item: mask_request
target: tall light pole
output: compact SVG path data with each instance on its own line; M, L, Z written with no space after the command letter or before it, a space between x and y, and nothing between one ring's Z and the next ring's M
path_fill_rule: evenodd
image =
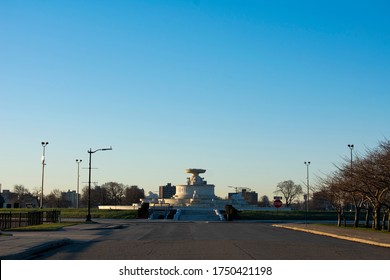
M307 192L306 207L306 211L308 214L309 208L309 169L310 161L308 162L305 161L304 164L306 165L307 169Z
M44 180L44 175L45 159L45 147L50 143L46 142L41 142L42 148L43 146L42 161L42 175L41 192L40 207L42 210L43 206L43 196Z
M79 176L80 163L83 161L80 159L81 160L77 159L76 158L76 162L78 166L77 177L77 186L76 201L76 208L79 208L79 181L80 175Z
M348 146L350 150L350 168L351 170L350 170L351 190L353 187L353 168L352 170L353 165L353 153L354 145L352 144L348 144Z
M112 150L112 147L108 148L99 149L92 151L91 147L89 151L88 150L89 156L89 173L88 190L88 213L86 218L86 222L90 222L92 221L91 218L90 210L91 206L91 186L91 155L96 152L99 151L103 151Z
M352 177L352 171L353 157L353 153L354 145L352 144L348 144L348 146L351 152L350 154L350 158L351 174L351 179Z

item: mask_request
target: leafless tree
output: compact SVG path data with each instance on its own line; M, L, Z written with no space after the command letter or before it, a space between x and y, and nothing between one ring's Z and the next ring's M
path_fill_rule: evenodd
M292 180L288 180L278 183L278 184L274 193L278 194L282 194L284 196L286 207L289 207L297 197L303 193L301 185L296 185Z
M386 204L387 193L389 190L383 183L380 179L381 168L377 161L377 157L378 155L376 151L373 151L364 158L357 160L357 164L355 164L354 171L356 178L361 184L360 190L365 196L369 202L373 210L373 228L377 230L381 229L380 224L381 224L380 215L381 208Z
M263 195L265 196L262 196L259 202L259 206L262 207L269 207L271 206L270 201L268 197L269 196Z
M345 202L353 205L355 214L354 217L354 227L359 227L359 220L361 211L364 206L364 204L367 200L366 196L363 191L364 186L359 179L357 170L359 168L353 168L352 164L348 161L350 160L344 159L344 164L337 167L336 175L333 176L338 178L339 186L341 192L345 192Z
M342 219L344 222L344 226L346 222L344 213L345 209L348 199L347 193L343 189L344 183L337 173L334 173L323 179L319 182L319 191L317 195L322 198L328 201L337 212L337 225L340 226L342 225Z
M90 198L91 207L96 207L99 205L105 205L110 204L110 202L108 198L107 189L102 187L103 186L93 186L95 187L91 187L91 191ZM86 186L82 188L81 199L81 203L85 208L88 204L88 196L89 188L90 187Z
M125 202L126 204L139 203L140 201L140 199L145 198L144 189L137 187L139 186L134 185L129 187L127 185L125 192Z
M386 218L387 217L388 230L390 231L390 218L388 214L390 206L390 141L382 141L376 149L367 149L364 156L356 156L354 161L349 164L347 160L333 173L322 179L321 186L321 191L329 196L327 198L338 211L339 215L346 203L353 203L355 210L355 217L354 226L359 226L359 215L362 208L366 208L366 227L368 224L368 219L371 209L373 214L373 220L372 227L377 230L385 228ZM380 218L383 212L382 221Z
M45 204L46 207L51 208L59 208L64 207L64 203L61 190L57 189L55 189L51 191L49 195L45 196L44 200Z
M102 188L106 189L107 197L110 202L111 203L115 205L120 205L124 197L124 185L116 182L109 182L102 185Z
M13 189L14 189L14 193L16 194L18 202L21 203L22 203L22 200L25 195L29 194L29 192L27 188L26 188L22 185L15 185Z

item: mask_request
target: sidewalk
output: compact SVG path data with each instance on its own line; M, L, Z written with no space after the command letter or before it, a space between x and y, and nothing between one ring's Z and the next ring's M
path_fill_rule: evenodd
M390 233L378 231L374 231L369 229L357 229L350 227L339 227L332 225L311 224L297 223L290 223L286 224L274 224L273 227L283 228L291 230L301 231L313 234L321 235L341 239L356 242L372 245L390 248Z
M19 260L28 259L32 256L53 248L57 248L75 242L82 242L94 240L110 233L110 230L119 229L132 223L132 221L126 220L99 220L98 223L82 223L77 225L66 227L59 231L27 232L21 232L11 231L1 232L0 239L0 260ZM357 242L378 246L390 248L390 233L376 232L370 230L347 228L328 225L313 224L293 223L285 223L281 224L273 224L274 227L307 232L312 234L316 234Z

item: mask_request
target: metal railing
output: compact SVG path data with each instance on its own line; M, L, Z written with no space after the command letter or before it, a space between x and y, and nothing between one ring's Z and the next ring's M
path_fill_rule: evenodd
M0 213L0 230L8 229L27 226L35 225L39 225L45 223L55 223L60 222L60 210L53 210L51 211L40 211L20 212L18 213L14 212L4 213Z

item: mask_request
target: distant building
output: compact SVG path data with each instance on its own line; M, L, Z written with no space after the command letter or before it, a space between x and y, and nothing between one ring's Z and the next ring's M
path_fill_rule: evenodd
M254 191L249 191L249 192L244 189L243 188L242 192L244 199L250 204L257 205L258 203L258 193Z
M248 204L255 205L259 204L258 203L258 193L254 191L247 191L246 189L242 189L240 194L244 200L248 202ZM238 194L236 193L228 193L228 199L232 199L233 195Z
M12 193L8 190L4 189L1 194L3 198L4 201L3 202L2 208L11 208L13 204L13 201L10 200L14 200L13 197Z
M77 206L77 195L76 191L72 191L68 190L68 192L63 192L61 193L62 197L62 200L67 201L68 201L70 209L71 208L76 208Z
M1 200L2 204L1 202L0 208L37 208L39 204L39 202L37 198L33 196L29 193L25 194L18 198L17 194L9 190L3 189L1 195L2 199Z
M160 186L159 189L159 199L169 199L173 197L176 193L176 186L172 186L172 185L173 184L169 183L168 184L164 186Z

